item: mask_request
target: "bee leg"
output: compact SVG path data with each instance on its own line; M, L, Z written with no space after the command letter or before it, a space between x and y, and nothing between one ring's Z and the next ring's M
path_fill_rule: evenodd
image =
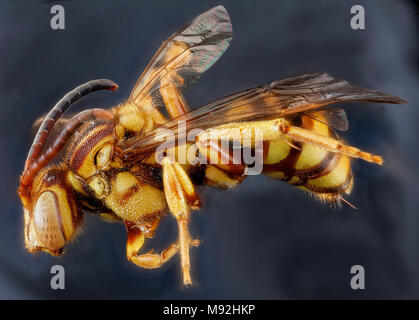
M159 254L154 253L150 252L145 254L137 255L143 245L146 237L147 237L146 233L141 230L140 226L126 222L126 225L128 234L126 250L128 260L141 267L147 269L153 269L161 267L165 263L171 259L179 250L179 244L177 243L169 245L168 247ZM191 241L190 244L194 246L199 246L199 240L197 239Z
M177 162L173 162L168 158L166 157L162 159L163 173L163 184L167 203L171 212L176 219L178 224L179 234L179 238L178 242L181 259L181 265L183 277L183 281L185 285L192 284L190 273L189 247L191 243L188 227L190 210L189 203L191 203L195 206L198 206L199 200L196 195L194 187L189 177L182 167Z
M152 252L144 254L138 255L139 250L140 250L144 243L145 237L144 233L140 229L139 227L134 225L128 228L128 233L126 251L128 260L141 267L147 269L153 269L161 267L164 263L168 261L171 257L177 253L178 248L173 244L159 254L152 253Z
M203 131L197 135L196 140L200 149L208 145L212 140L223 140L238 141L244 143L249 143L249 146L254 146L257 142L273 140L277 140L281 138L281 133L279 129L280 125L282 119L277 120L259 121L255 121L235 123L217 126Z
M354 158L360 158L368 162L375 163L381 165L383 164L383 160L380 156L365 152L355 147L350 146L345 144L341 141L337 140L333 138L320 135L308 130L299 127L284 125L279 127L282 133L296 141L298 141L309 144L315 145L327 151L342 154Z
M215 166L211 165L207 165L205 170L205 174L206 184L210 186L225 189L233 188L237 186L241 183L244 178L243 176L233 176L229 175L229 171L225 171L220 169Z
M351 146L346 145L341 141L328 137L317 134L309 130L287 124L283 118L274 120L234 123L220 126L206 130L199 134L196 141L199 149L202 150L213 140L225 140L247 142L254 146L256 142L262 141L277 140L285 136L297 141L317 146L327 151L346 155L353 158L360 158L368 162L376 163L381 165L384 162L380 156L374 155Z

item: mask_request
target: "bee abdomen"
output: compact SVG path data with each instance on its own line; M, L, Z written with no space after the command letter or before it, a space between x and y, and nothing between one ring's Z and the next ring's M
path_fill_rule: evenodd
M344 155L339 154L326 151L316 146L293 141L278 140L278 141L265 142L264 149L264 173L274 178L283 180L290 184L312 193L322 200L335 202L339 198L341 194L349 194L352 188L353 180L350 164L350 158ZM315 121L310 122L309 128L317 133L327 136L335 136L326 125ZM302 127L307 124L308 121L304 121Z

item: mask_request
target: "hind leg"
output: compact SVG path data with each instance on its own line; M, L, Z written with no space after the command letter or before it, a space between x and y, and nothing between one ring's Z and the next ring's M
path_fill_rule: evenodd
M283 118L273 120L236 123L222 125L204 131L197 136L196 142L200 150L206 148L211 141L225 140L246 142L253 146L258 142L263 141L269 141L281 139L287 137L300 142L315 145L327 151L346 155L353 158L360 158L368 162L376 163L381 165L383 162L382 157L362 151L358 148L346 145L343 142L333 138L324 136L302 128L290 125Z

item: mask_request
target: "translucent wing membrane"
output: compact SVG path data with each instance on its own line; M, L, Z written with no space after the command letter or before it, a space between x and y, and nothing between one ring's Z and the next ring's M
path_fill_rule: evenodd
M324 108L324 109L305 111L303 114L328 126L333 129L343 131L347 131L349 127L348 121L345 110L341 109Z
M163 105L161 95L159 90L162 86L173 85L181 91L198 79L201 74L213 65L227 48L232 37L232 27L229 16L226 10L223 6L217 6L202 14L197 17L186 27L172 36L162 44L137 82L130 96L129 100L141 108L160 107Z
M184 120L186 124L186 130L199 129L204 130L221 124L245 121L266 120L297 115L303 113L320 120L319 111L325 118L324 122L328 122L328 125L341 130L346 130L348 126L346 116L343 110L323 109L324 106L340 102L361 101L400 104L407 102L398 97L380 91L367 89L351 84L346 81L336 79L327 74L315 74L307 74L274 82L269 85L246 90L220 99L203 107L193 110L180 117L171 120L142 137L136 137L125 142L122 146L128 158L150 152L160 144L165 133L163 129L170 130L176 134L179 120Z
M376 90L367 89L362 87L351 84L344 80L336 79L329 75L324 73L316 73L314 74L307 74L278 81L272 83L269 87L271 91L283 97L282 103L283 115L287 115L339 102L364 101L368 102L391 103L398 104L407 102L396 96L392 95Z

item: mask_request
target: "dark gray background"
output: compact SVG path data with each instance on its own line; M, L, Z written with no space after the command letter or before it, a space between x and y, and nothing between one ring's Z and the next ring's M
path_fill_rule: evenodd
M61 1L66 10L66 30L54 32L50 27L50 2L4 1L0 2L0 110L1 114L0 163L0 298L147 298L151 299L196 298L280 299L285 298L419 298L419 230L417 186L418 174L418 75L417 34L418 10L408 1L186 1ZM317 202L299 190L263 176L250 177L239 187L231 191L201 190L205 207L193 215L191 229L204 243L192 252L192 272L196 286L186 289L181 286L178 256L161 270L142 270L127 262L125 256L125 231L122 225L105 223L92 216L87 217L84 231L62 258L53 258L45 254L29 255L23 248L23 216L16 192L18 181L31 140L31 124L39 116L48 111L63 94L86 81L97 78L108 78L117 82L121 88L115 93L96 93L85 98L74 110L86 107L110 107L127 98L134 83L161 42L200 13L220 3L224 4L230 13L235 34L230 47L222 57L188 92L189 105L198 106L236 91L290 76L311 72L325 72L361 85L399 95L411 102L406 106L355 104L345 106L350 122L350 130L343 135L347 141L366 150L383 155L387 164L382 167L354 160L355 189L349 200L359 207L358 212L346 207L341 210L334 210ZM147 246L161 249L176 238L176 223L168 216L158 230L156 238ZM366 11L366 31L355 31L350 28L350 7L355 4L363 4ZM366 268L366 291L353 291L350 287L350 267L357 263ZM62 264L66 271L66 291L50 290L50 266Z

